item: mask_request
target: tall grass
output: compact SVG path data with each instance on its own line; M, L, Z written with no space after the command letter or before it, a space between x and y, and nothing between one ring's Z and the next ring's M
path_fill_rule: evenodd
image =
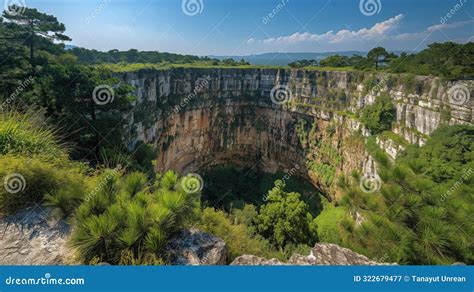
M10 111L8 112L0 112L0 155L12 154L25 156L29 157L38 156L48 161L52 160L57 161L67 159L67 144L61 143L58 137L58 131L48 126L43 118L39 115L31 112L23 114Z

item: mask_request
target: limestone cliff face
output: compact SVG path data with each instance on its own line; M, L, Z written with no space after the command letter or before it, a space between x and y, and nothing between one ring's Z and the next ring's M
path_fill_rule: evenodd
M472 95L474 81L449 82L433 77L414 77L406 75L380 74L357 72L313 71L281 69L180 68L167 70L147 70L118 74L122 81L135 87L136 102L133 112L129 119L129 131L128 146L132 151L139 140L155 145L158 151L157 164L158 171L172 169L182 172L194 172L204 167L225 163L232 163L243 166L253 166L264 171L298 169L298 175L309 179L317 186L323 189L330 189L339 172L347 174L354 168L372 176L376 171L374 161L365 151L363 137L370 134L356 118L361 108L372 103L381 93L389 93L396 107L397 117L392 129L392 137L379 137L377 142L394 159L405 143L423 144L427 137L441 124L473 124L473 109L472 101L467 99L463 102L449 98L448 90L454 86L462 86ZM271 93L275 86L279 86L278 91ZM400 139L392 139L394 135Z

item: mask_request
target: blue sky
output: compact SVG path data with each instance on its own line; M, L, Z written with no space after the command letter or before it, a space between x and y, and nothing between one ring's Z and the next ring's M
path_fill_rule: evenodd
M56 16L66 25L67 33L73 40L71 44L100 50L121 49L153 50L202 55L243 55L268 52L321 52L355 50L366 51L376 46L383 46L391 50L420 50L433 41L452 41L461 42L474 41L474 0L66 0L4 0L9 1L23 1L27 5ZM376 10L370 10L370 4L375 4ZM360 6L361 1L368 6Z

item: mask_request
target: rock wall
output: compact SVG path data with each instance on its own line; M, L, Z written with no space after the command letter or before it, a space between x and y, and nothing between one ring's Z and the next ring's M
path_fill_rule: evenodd
M370 135L358 120L358 114L363 107L374 102L377 97L384 93L390 95L396 107L396 121L392 126L393 135L378 138L377 142L394 159L405 143L423 144L427 137L441 124L473 124L473 107L471 99L462 100L450 98L450 89L460 87L472 95L474 81L448 82L436 77L428 77L360 72L315 71L280 69L186 68L177 68L166 70L146 70L117 74L122 81L134 86L137 100L128 124L129 137L126 142L132 151L139 140L152 144L158 149L157 170L162 171L172 169L182 172L197 172L201 168L222 163L256 167L264 171L274 172L278 169L288 170L298 166L298 175L309 179L321 189L330 189L339 173L349 174L352 169L357 169L368 175L374 175L376 171L374 161L365 151L361 137Z

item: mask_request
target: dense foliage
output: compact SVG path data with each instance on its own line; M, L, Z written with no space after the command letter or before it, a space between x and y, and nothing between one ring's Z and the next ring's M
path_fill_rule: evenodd
M45 113L54 125L62 125L58 129L64 138L75 145L74 150L71 154L73 158L97 162L101 160L103 156L110 152L127 152L122 149L115 149L123 137L124 119L116 112L125 112L134 98L130 95L131 87L119 83L112 76L110 71L96 69L91 67L78 64L76 57L64 51L64 45L55 42L69 39L64 33L65 27L53 16L42 13L35 9L25 8L24 14L12 15L4 13L0 23L0 32L5 35L6 39L0 37L0 42L7 42L15 52L14 54L0 46L0 55L3 61L0 65L0 71L3 75L8 77L0 79L0 89L3 93L1 106L3 110L12 109L34 112L39 107L45 108ZM99 86L109 86L109 102L102 104L96 101L101 97L94 96L95 89Z
M354 176L354 185L346 187L341 206L325 209L316 221L320 240L338 243L379 260L410 264L451 264L455 262L474 263L474 224L472 218L474 211L474 161L473 157L474 139L474 130L472 126L453 126L438 129L423 147L412 146L394 164L380 155L384 153L373 153L378 160L379 172L381 179L381 188L371 193L362 192L359 186L360 176ZM331 212L333 219L329 221L327 212Z
M284 191L285 185L283 181L277 180L273 189L269 190L267 197L267 203L261 207L259 214L255 220L258 233L269 240L275 246L282 250L288 245L306 244L312 246L317 240L316 227L313 221L313 217L309 211L307 204L300 200L300 194L294 192L288 193Z
M364 125L370 130L372 134L377 134L383 131L391 129L391 124L395 119L396 111L394 106L389 96L387 95L383 95L378 97L377 97L374 103L370 105L364 107L361 113L361 120Z
M75 194L77 198L81 197L88 184L86 173L91 169L80 163L69 161L66 147L57 140L55 131L45 124L44 120L31 113L21 115L16 113L4 112L0 114L0 175L3 184L0 190L0 217L11 214L29 205L42 203L46 195L57 193L67 195L71 192L82 190Z
M175 234L188 224L197 216L199 208L199 194L185 192L180 186L178 175L170 171L164 174L162 178L148 186L145 174L135 172L121 178L118 174L107 171L99 179L102 183L98 190L90 194L78 208L74 220L74 228L72 236L72 243L78 249L81 259L86 263L98 261L105 261L111 263L123 263L124 257L128 264L131 258L135 263L148 263L150 259L157 259L163 257L165 246L171 236Z

